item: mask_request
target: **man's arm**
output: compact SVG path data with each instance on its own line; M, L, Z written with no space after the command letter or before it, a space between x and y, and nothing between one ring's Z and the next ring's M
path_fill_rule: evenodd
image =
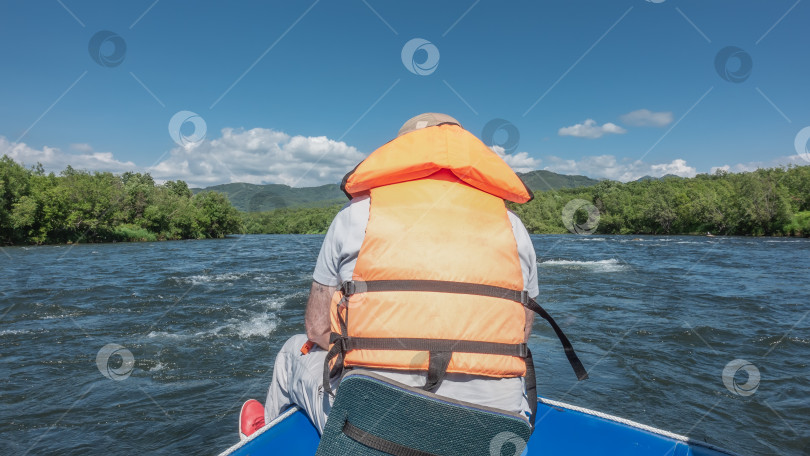
M522 272L524 276L524 287L528 292L530 297L536 299L539 293L537 271L537 260L533 244L528 232L519 217L511 211L507 211L516 241ZM528 309L524 309L525 313L524 340L527 344L531 333L535 316L534 312Z
M532 331L535 313L527 308L524 308L526 319L524 330L524 342L528 343L529 338Z
M330 326L330 305L333 294L336 292L337 288L324 285L313 280L310 291L305 313L305 326L308 339L314 342L323 349L328 349L329 344Z

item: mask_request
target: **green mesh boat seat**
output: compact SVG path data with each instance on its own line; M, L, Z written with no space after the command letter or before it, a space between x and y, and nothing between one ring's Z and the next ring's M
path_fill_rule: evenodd
M483 455L521 455L531 434L531 428L528 422L517 414L442 397L419 388L410 387L370 372L356 369L345 374L339 387L317 451L316 456L375 455L393 454L397 456L458 455L468 456Z

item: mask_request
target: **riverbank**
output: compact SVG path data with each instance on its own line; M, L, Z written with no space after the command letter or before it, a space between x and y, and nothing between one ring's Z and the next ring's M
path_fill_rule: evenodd
M193 195L184 181L169 181L158 185L149 174L127 172L119 175L106 172L79 171L69 167L59 174L45 173L41 166L28 169L4 155L0 160L0 245L57 244L71 242L151 241L165 239L194 239L217 238L240 231L241 219L239 213L222 193L204 192Z
M284 208L266 212L238 212L223 193L204 191L193 195L184 181L170 181L157 185L149 174L125 173L118 175L77 171L69 167L58 176L44 173L40 168L27 169L4 156L0 165L0 245L144 241L217 238L230 234L324 234L344 203L321 207ZM702 174L692 178L669 177L628 182L602 181L594 186L536 192L534 200L522 205L507 203L508 207L519 216L531 234L705 235L782 236L810 237L810 166L792 166L785 168L761 169L753 172Z

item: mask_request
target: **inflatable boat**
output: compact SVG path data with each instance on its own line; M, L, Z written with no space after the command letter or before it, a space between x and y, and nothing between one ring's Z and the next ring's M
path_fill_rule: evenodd
M476 455L598 455L715 456L732 456L736 454L710 444L615 416L544 398L538 398L534 432L521 433L520 428L512 428L515 432L497 432L500 428L485 415L491 411L476 410L474 419L457 403L452 404L435 397L425 397L424 393L417 393L411 403L402 399L402 390L367 376L357 376L355 383L363 387L349 400L339 403L342 394L338 394L322 438L304 413L296 407L292 407L249 437L223 452L219 456L276 455L389 454L416 455L449 454ZM410 448L387 441L385 436L368 436L358 428L393 433L392 441L403 437L411 447L423 444L426 448ZM427 425L432 416L442 416L442 406L449 410L463 410L454 425L452 416ZM445 445L452 437L453 429L468 431L449 445ZM390 404L396 402L398 407L374 407L377 403ZM344 379L340 389L348 389L351 382ZM529 428L525 420L511 420L522 426ZM332 438L326 451L320 443ZM495 438L485 434L491 429L495 429ZM458 450L465 444L469 449ZM379 441L390 445L381 447Z

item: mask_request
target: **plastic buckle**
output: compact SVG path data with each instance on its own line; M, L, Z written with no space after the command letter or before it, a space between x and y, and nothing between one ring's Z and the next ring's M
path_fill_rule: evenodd
M356 291L356 286L354 282L352 281L346 281L341 284L340 290L345 298L346 297L353 295Z
M522 358L526 358L528 355L529 351L528 346L526 343L522 343L521 345L520 343L520 350L519 350L521 359Z
M521 290L520 300L521 304L526 305L529 303L529 297L528 292L527 290L523 290L522 292Z

